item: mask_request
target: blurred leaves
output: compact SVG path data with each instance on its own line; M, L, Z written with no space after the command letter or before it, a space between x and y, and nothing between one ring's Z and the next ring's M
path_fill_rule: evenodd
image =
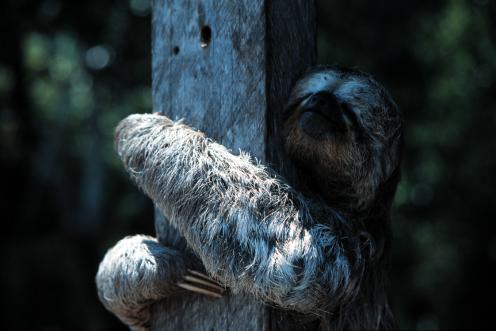
M46 0L35 4L26 0L8 1L0 5L9 10L4 22L11 23L8 29L16 32L18 38L0 38L0 45L9 52L0 54L0 136L2 167L9 175L2 188L2 197L6 204L6 215L10 220L3 232L2 248L8 261L21 261L11 264L1 282L5 287L2 302L9 305L9 315L3 326L8 329L96 330L125 329L98 302L93 281L97 266L106 249L117 240L130 233L151 233L153 229L153 209L151 203L138 190L132 189L113 148L113 131L119 120L131 113L151 111L149 2L133 2L134 7L121 1L90 1L80 4L54 0ZM28 314L30 319L21 318L19 314ZM58 312L59 318L52 318L53 312Z
M377 2L367 5L359 1L350 1L345 4L320 2L319 19L324 27L319 34L321 62L350 63L365 71L373 72L389 88L404 114L406 126L406 148L404 157L403 176L396 195L393 222L395 236L393 270L393 304L402 328L430 329L486 327L490 324L482 296L492 297L494 291L487 292L487 280L496 275L486 270L494 269L493 246L495 237L489 229L488 221L494 214L495 197L493 185L496 181L496 141L494 137L496 126L496 102L493 97L496 86L496 66L495 5L489 2L452 0L435 2L422 1L406 4L390 1Z

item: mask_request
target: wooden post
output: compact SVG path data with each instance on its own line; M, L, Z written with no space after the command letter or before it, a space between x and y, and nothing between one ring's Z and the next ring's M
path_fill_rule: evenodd
M277 129L280 115L293 84L315 60L314 4L312 0L155 0L153 4L152 35L153 104L155 111L159 111L174 119L184 118L186 123L204 132L210 137L226 146L236 153L241 149L281 170L282 159ZM228 295L222 299L213 299L196 295L184 295L165 300L153 306L151 330L274 330L274 315L271 310L248 295ZM184 242L177 232L158 214L156 220L157 235L161 243L168 246L183 247Z

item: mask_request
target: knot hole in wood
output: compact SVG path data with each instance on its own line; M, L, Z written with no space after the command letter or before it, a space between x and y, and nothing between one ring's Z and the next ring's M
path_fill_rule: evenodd
M206 25L202 27L200 31L200 40L201 44L200 44L202 48L206 48L210 44L212 36L212 32L210 27L207 25Z

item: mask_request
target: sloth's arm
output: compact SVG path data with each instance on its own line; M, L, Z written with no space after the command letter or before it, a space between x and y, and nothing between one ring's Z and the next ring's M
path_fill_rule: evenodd
M186 273L189 266L181 253L174 249L162 246L152 236L136 235L121 240L111 249L107 253L100 265L96 278L96 282L99 298L106 308L112 312L132 330L140 331L147 330L147 324L150 318L149 306L159 300L178 292L182 289L175 283L181 280Z
M100 265L95 279L99 298L106 308L113 313L132 330L139 331L147 330L147 325L150 319L150 306L158 301L187 290L196 293L218 298L222 296L223 288L195 269L197 265L197 259L174 248L162 246L155 238L143 235L133 235L121 240L107 252Z
M323 313L352 300L357 294L364 265L363 246L352 223L345 220L332 210L318 205L311 206L296 192L270 174L264 167L252 163L247 156L234 156L225 148L185 125L174 123L164 116L147 114L143 115L132 115L122 121L116 129L116 146L127 170L139 187L151 197L165 215L186 239L189 245L202 260L208 272L233 290L250 292L263 301L302 312ZM315 213L325 214L325 225L314 220Z

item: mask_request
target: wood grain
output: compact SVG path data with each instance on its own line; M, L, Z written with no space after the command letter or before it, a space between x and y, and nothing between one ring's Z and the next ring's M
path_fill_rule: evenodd
M313 1L305 0L155 0L153 4L152 29L152 81L154 111L159 111L174 119L183 119L188 124L204 132L210 137L228 147L236 154L241 150L249 152L260 160L267 162L284 172L284 156L280 152L280 139L278 133L279 115L289 94L290 88L296 80L315 60L315 30ZM197 295L185 295L167 299L153 306L151 330L280 330L286 313L272 309L258 302L248 294L236 295L227 294L223 299L212 299ZM187 250L185 242L161 215L157 213L156 222L157 236L162 244Z

